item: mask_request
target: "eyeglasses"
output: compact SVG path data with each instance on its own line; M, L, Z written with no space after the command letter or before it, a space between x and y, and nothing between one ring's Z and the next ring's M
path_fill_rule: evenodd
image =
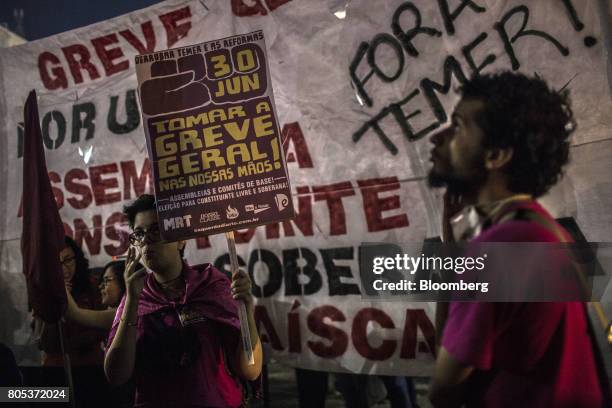
M149 230L139 229L135 231L128 236L130 244L137 246L143 246L145 243L145 239L148 239L150 243L155 243L161 241L161 237L159 228L157 225L153 225Z
M117 280L115 278L111 277L109 278L103 278L101 281L101 285L107 286L110 282Z
M67 257L62 260L60 260L60 262L63 266L67 266L76 260L74 256L70 256L68 257Z

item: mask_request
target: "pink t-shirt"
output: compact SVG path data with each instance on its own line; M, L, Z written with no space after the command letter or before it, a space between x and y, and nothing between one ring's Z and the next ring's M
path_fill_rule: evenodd
M476 371L469 380L469 406L499 407L600 407L602 399L591 343L588 333L584 305L578 302L556 303L499 303L452 302L443 335L442 344L451 355L463 364L475 367ZM489 228L470 242L558 242L556 235L533 221L508 221ZM534 203L529 206L551 220L550 216L538 205Z
M186 280L186 292L184 298L176 302L168 300L159 289L152 274L146 277L144 288L139 302L135 369L134 378L136 389L135 407L239 407L242 402L242 388L239 380L230 373L227 364L227 355L236 351L240 338L240 329L236 303L231 296L229 279L210 264L195 266L184 264L183 275ZM117 329L124 305L125 298L118 309L107 344L111 344Z

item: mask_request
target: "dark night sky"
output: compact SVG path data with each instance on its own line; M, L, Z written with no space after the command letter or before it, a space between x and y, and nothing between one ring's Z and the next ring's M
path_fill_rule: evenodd
M161 2L159 0L0 0L0 24L5 25L8 29L29 40L34 40L107 19ZM21 24L15 14L18 9L23 10L23 18Z

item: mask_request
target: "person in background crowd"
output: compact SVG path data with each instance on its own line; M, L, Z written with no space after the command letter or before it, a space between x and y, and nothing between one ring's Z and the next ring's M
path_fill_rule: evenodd
M298 396L298 408L310 408L319 407L324 408L328 392L329 372L307 369L297 368L294 370Z
M386 390L386 399L389 400L391 408L418 408L414 386L410 377L396 376L379 376L359 374L336 374L335 386L343 396L347 408L367 408L375 405L380 401L372 391L372 389L381 389L383 397Z
M125 272L126 294L119 307L109 337L104 369L111 384L122 384L133 376L136 384L136 405L140 407L233 407L246 406L240 379L252 381L259 377L262 367L262 348L254 320L250 278L244 271L239 271L230 280L210 264L190 266L182 258L185 241L167 242L162 240L154 196L144 194L125 210L132 231ZM246 306L255 364L249 365L245 351L242 347L237 305L237 300L243 300ZM141 258L149 273L135 266Z
M82 308L76 303L68 290L67 291L68 306L66 312L66 318L79 324L84 326L103 329L110 330L118 307L125 293L125 283L124 279L125 261L121 260L115 260L107 264L103 269L103 273L99 287L102 305L106 306L106 310L94 310ZM133 406L134 393L134 386L132 382L130 382L118 387L111 387L109 396L113 407L129 407ZM143 267L138 264L137 268Z
M431 187L447 187L446 204L463 203L463 218L471 221L467 224L459 224L460 217L453 218L449 233L457 240L466 240L475 245L481 242L566 242L569 236L535 199L543 195L560 179L563 166L568 162L570 136L574 128L573 116L567 93L552 91L543 80L516 73L503 73L478 76L468 81L460 88L461 98L452 115L451 125L431 137L433 166L428 176ZM443 334L429 393L434 406L525 407L598 407L602 405L601 371L598 373L585 305L579 302L555 303L521 303L451 302L446 313L441 313L439 333Z
M101 347L101 343L105 337L105 331L85 327L73 322L67 322L64 326L64 341L65 350L69 357L72 369L77 407L98 407L107 406L108 385L104 378L103 367L103 351ZM63 270L65 283L71 296L80 308L96 310L102 309L97 289L90 283L89 264L83 252L73 239L66 237L65 242L66 246L59 254ZM54 324L41 323L40 347L43 351L43 381L45 386L67 386L63 355L61 349L58 326Z
M99 287L102 303L110 309L117 308L125 294L125 282L123 277L125 270L125 261L121 260L115 260L105 265L101 281ZM137 265L137 267L142 267L141 265Z
M391 408L418 408L415 389L411 378L398 376L381 376L345 373L335 373L334 387L342 394L346 408L367 408L376 404L384 398L386 389L386 397L389 401ZM325 408L328 390L329 372L296 368L295 373L298 392L299 408ZM377 390L383 387L381 396L379 392L371 392Z
M104 310L96 310L81 308L75 301L67 287L67 292L68 306L66 312L66 318L85 326L110 330L118 307L125 293L125 284L123 276L125 268L125 261L120 260L110 262L105 266L102 278L99 287L101 298L101 304L107 308Z

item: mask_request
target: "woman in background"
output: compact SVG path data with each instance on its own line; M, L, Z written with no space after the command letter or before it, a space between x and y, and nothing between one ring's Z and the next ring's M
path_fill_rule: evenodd
M66 312L66 318L84 326L109 330L112 325L117 307L125 293L125 284L123 274L125 267L125 261L117 260L109 263L105 266L102 278L98 287L101 295L101 304L107 309L101 310L95 310L82 307L73 299L67 284L67 294L68 306Z
M108 385L105 378L103 368L103 350L101 345L106 336L106 331L85 327L74 321L69 321L63 324L64 338L64 348L69 357L74 385L75 399L78 407L99 407L108 406ZM69 297L79 308L85 309L98 310L102 309L98 290L91 281L88 261L85 257L83 252L73 239L66 237L65 242L66 246L60 253L60 260ZM46 386L68 386L64 369L64 357L62 353L58 328L56 324L42 323L42 330L40 338L40 347L43 352L43 381Z
M111 328L117 308L126 292L124 277L125 261L117 260L109 263L105 266L99 287L101 298L101 303L107 308L104 310L94 310L82 308L77 304L70 294L67 286L67 294L68 306L66 312L66 318L84 326L103 329L107 331ZM121 386L111 386L109 397L112 400L110 406L117 408L122 407L132 407L134 399L134 386L131 381ZM143 267L139 265L138 268Z

